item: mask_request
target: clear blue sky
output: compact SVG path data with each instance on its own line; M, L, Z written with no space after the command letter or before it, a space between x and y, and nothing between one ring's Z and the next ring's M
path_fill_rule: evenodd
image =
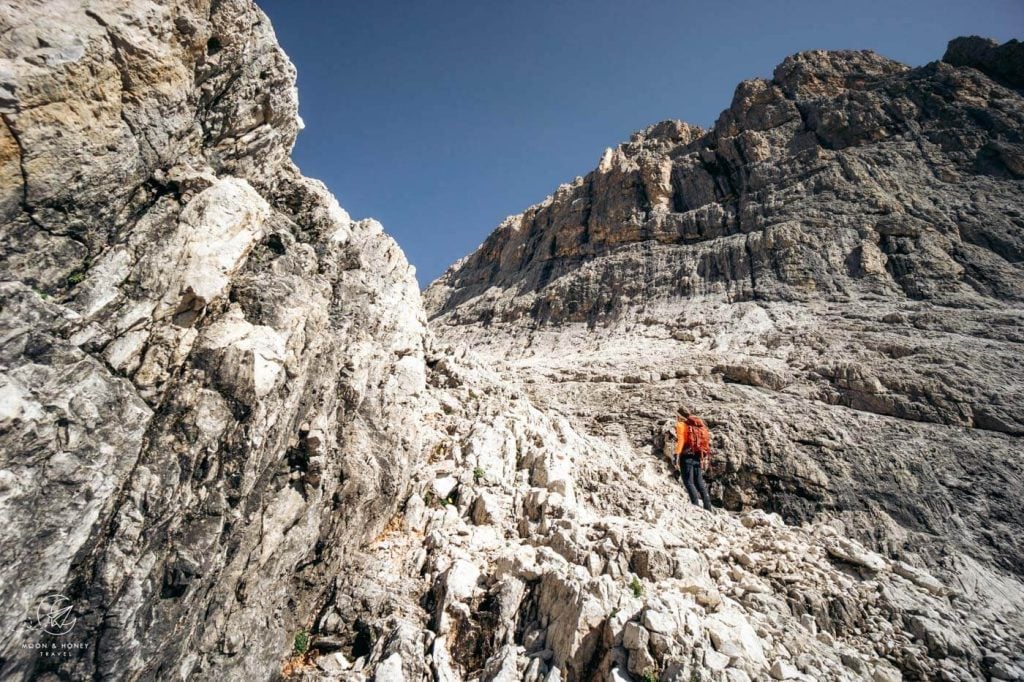
M730 1L608 0L257 0L273 21L279 40L297 68L301 114L306 124L293 155L304 174L324 181L354 218L376 217L403 248L425 287L451 263L476 248L502 219L540 201L560 184L593 169L603 150L651 123L672 117L708 127L729 103L736 84L742 79L767 76L787 54L808 49L870 49L915 66L941 58L949 38L974 34L1005 40L1024 37L1024 3L1020 0L736 0Z

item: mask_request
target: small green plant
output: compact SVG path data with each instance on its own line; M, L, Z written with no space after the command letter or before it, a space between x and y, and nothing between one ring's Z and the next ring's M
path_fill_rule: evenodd
M642 596L644 591L643 586L640 582L638 578L634 575L629 585L629 586L633 593L634 597L638 598Z
M483 468L479 466L476 466L473 471L474 482L478 484L484 478L485 472Z
M33 287L33 291L41 298L46 301L49 297L49 294L41 288L37 287Z
M659 675L657 670L653 668L649 668L644 671L642 678L643 682L659 682Z
M617 614L618 614L620 610L619 607L613 607L609 613L608 619L614 619Z
M85 271L81 270L77 270L67 277L67 283L69 287L73 287L85 280Z
M431 508L441 508L446 505L455 505L455 492L451 493L445 498L441 498L431 491L426 491L423 496L424 501L426 505Z
M305 655L308 652L310 643L310 632L304 628L295 633L293 641L293 654L297 656Z

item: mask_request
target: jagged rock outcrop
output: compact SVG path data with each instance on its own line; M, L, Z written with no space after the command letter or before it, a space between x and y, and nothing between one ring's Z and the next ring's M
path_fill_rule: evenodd
M1019 360L1024 289L1024 176L1021 165L1024 96L1016 89L1018 42L999 47L977 38L951 42L946 60L913 69L869 52L809 52L787 58L769 79L741 83L730 106L709 131L670 120L645 129L602 157L597 168L499 227L476 252L456 264L425 293L434 331L449 343L470 346L507 377L522 381L538 407L561 410L590 435L620 439L637 452L660 453L666 420L682 401L710 422L718 455L712 494L731 509L766 508L793 522L832 522L889 560L919 564L978 599L1018 638L1024 627L1017 610L1024 599L1024 567L1021 438L1024 433L1024 371ZM983 644L974 639L974 660L983 658Z
M417 455L415 402L425 387L424 318L414 277L401 252L374 221L352 221L320 183L303 178L288 159L299 124L293 68L279 48L265 16L250 2L14 2L2 9L0 244L0 396L1 509L0 675L6 679L54 674L64 679L268 679L291 651L293 633L311 620L350 551L377 534L397 504ZM73 602L77 620L72 633L56 638L38 630L37 602L53 592ZM80 646L56 658L34 647L70 643Z
M315 623L317 655L303 673L304 679L451 680L797 680L1006 679L1019 673L1022 634L1011 613L976 585L938 580L919 560L904 561L884 556L847 537L841 520L824 516L801 526L787 526L779 515L752 508L738 514L710 514L689 504L665 460L633 447L625 427L598 437L579 432L583 419L555 408L539 411L521 389L472 358L435 346L428 351L430 395L425 438L437 444L413 472L413 490L402 511L369 547L357 576L338 576L335 598ZM1008 579L995 587L1011 592L1017 587ZM967 562L963 577L979 573Z
M993 40L973 36L957 38L951 41L943 58L944 62L957 66L973 67L1000 81L1017 88L1024 87L1024 43L1015 39L1001 45Z

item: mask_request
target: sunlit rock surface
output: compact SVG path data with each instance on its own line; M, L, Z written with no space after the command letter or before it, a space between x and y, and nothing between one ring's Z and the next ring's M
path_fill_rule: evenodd
M0 300L0 416L1 676L8 680L54 672L64 679L270 679L290 652L293 632L308 625L348 552L376 534L399 503L418 451L415 402L425 387L423 315L415 279L400 250L374 221L351 221L320 183L303 178L288 159L299 126L293 68L277 45L267 18L251 2L14 2L2 8L0 174L2 296ZM34 630L37 601L52 592L72 600L78 619L72 634L52 639ZM43 658L22 643L74 641L85 645L66 658Z
M1024 314L1024 174L1020 165L1024 121L1019 44L964 38L952 41L946 59L913 69L869 52L808 52L785 59L770 80L745 81L710 131L671 121L649 127L603 155L595 170L499 226L477 251L458 262L424 294L434 331L449 343L470 347L506 379L521 381L536 406L563 413L575 428L643 458L657 456L670 446L671 414L683 402L710 423L717 452L711 492L729 510L759 508L780 513L788 523L828 524L885 558L932 572L957 595L939 610L942 631L958 632L955 655L912 614L890 619L927 647L932 661L919 667L898 664L905 677L967 679L995 673L984 652L1021 637L1024 566L1021 437L1024 433L1024 367L1020 360ZM636 484L637 509L681 492ZM827 546L826 555L841 565L863 555ZM954 622L989 621L973 636Z

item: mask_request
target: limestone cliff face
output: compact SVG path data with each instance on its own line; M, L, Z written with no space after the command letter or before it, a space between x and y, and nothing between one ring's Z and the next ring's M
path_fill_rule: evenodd
M731 509L757 506L780 512L789 522L834 519L848 533L891 558L922 563L988 603L1021 603L1024 587L1021 437L1024 433L1024 368L1021 364L1024 232L1024 99L1020 91L1020 44L958 38L944 60L913 69L869 52L809 52L787 58L769 79L743 82L711 131L676 122L658 123L604 154L595 170L503 224L473 253L432 284L425 296L434 331L450 343L470 345L508 377L522 380L535 404L567 414L577 426L596 436L623 440L640 452L660 452L665 422L681 402L710 421L717 453L712 494ZM1010 610L1000 615L1020 634L1024 625Z
M215 2L12 2L1 9L0 128L0 395L0 515L1 676L7 680L51 670L74 679L258 679L278 671L297 629L307 624L349 550L376 534L396 505L418 451L410 433L389 425L415 421L411 406L425 387L424 318L414 277L400 250L373 221L352 222L320 183L303 178L288 159L299 122L293 68L278 46L266 17L248 0ZM24 645L47 637L33 630L38 599L59 592L74 603L78 619L72 638L87 645L68 659L43 659Z
M553 324L606 321L632 308L664 299L716 295L731 301L842 301L870 296L973 308L1018 304L1024 295L1018 265L1024 252L1019 212L1023 151L1020 132L1024 118L1020 93L1014 89L1014 51L989 47L989 61L976 60L982 71L936 62L915 70L869 52L809 52L790 57L776 68L773 80L748 80L738 86L732 103L709 132L672 120L649 127L604 155L595 171L561 187L542 203L504 221L477 252L455 265L430 288L430 313L460 324L527 320ZM971 40L953 42L951 61L965 62Z

